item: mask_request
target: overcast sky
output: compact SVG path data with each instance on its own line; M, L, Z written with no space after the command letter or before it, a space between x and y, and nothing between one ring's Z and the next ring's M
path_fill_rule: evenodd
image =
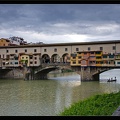
M51 43L57 43L78 42L93 41L114 40L119 40L120 38L120 4L0 4L0 38L8 38L14 36L22 37L23 39L29 43L31 42L36 43L36 42Z

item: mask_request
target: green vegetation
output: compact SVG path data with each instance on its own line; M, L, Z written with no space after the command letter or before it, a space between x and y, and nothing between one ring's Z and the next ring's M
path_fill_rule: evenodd
M62 71L63 73L68 72L73 72L73 70L67 69L62 69Z
M75 103L68 108L65 108L64 111L59 114L59 115L64 116L70 116L68 115L73 116L73 115L75 116L79 115L80 116L111 116L115 110L119 107L120 103L120 92L116 93L112 93L108 94L96 95L82 101L80 101L76 103Z

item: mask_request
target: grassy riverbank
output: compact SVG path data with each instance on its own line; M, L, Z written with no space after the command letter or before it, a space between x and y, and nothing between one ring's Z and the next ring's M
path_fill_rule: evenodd
M78 116L76 115L85 116L111 116L114 111L120 106L120 92L116 93L112 93L108 94L96 95L82 101L80 101L72 105L68 108L64 108L66 109L64 111L60 113L60 116L73 116L71 115Z

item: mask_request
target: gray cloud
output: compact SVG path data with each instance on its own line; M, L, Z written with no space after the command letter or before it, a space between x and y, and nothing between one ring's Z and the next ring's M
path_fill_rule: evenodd
M49 4L4 4L0 5L0 35L1 39L3 37L8 38L12 36L17 36L22 37L29 42L36 42L41 41L46 43L57 42L73 42L71 41L78 42L78 38L81 41L87 41L102 40L119 39L120 37L119 33L120 29L120 20L119 22L120 16L120 6L116 4L100 4L102 5L96 4L68 4L70 5L64 4L53 4L55 5Z

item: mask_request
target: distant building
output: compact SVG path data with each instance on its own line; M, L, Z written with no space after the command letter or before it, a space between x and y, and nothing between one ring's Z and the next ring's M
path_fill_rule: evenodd
M41 45L46 43L40 42L33 43L31 42L27 44L32 45L38 45L36 44Z
M10 40L9 40L5 38L1 38L0 41L0 46L9 46L10 44Z
M13 37L15 36L8 38L1 38L0 41L0 46L12 46L23 45L27 45L27 44L26 40L25 42L23 38L19 37Z
M26 45L27 43L28 42L24 41L24 39L20 37L18 37L12 36L14 37L10 37L9 39L11 43L11 45Z

